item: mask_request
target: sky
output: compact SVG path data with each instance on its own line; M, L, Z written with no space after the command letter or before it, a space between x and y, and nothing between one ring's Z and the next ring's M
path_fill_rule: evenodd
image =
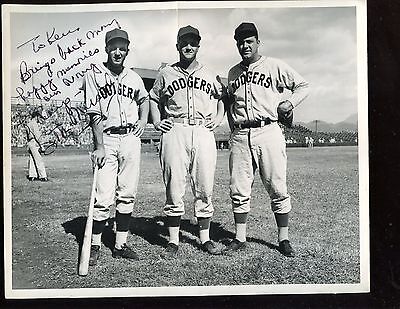
M80 95L74 96L79 92L80 80L67 87L56 75L57 70L69 67L82 57L97 49L96 53L68 71L70 75L88 68L90 62L96 63L107 60L104 50L104 40L105 32L114 28L118 25L129 33L131 43L125 66L157 70L162 62L172 63L177 60L178 54L175 47L178 28L189 24L199 29L202 38L198 55L199 62L205 64L217 74L226 78L229 68L240 61L233 37L234 29L243 21L253 22L257 26L261 43L260 54L282 59L297 71L310 83L311 89L309 97L295 110L295 121L305 121L320 120L333 123L339 122L357 112L357 58L356 7L266 7L261 2L259 7L184 9L162 9L159 4L154 4L152 9L114 5L101 11L94 11L95 7L86 6L76 12L68 12L68 6L57 12L11 13L10 20L11 96L17 96L17 87L25 93L41 84L46 84L50 78L46 67L39 70L23 84L20 77L20 66L25 63L30 67L38 68L54 59L54 64L49 64L53 73L51 80L61 92L55 98L63 99L67 96L81 99ZM60 39L50 44L46 38L46 33L51 36L53 29ZM62 59L61 54L68 50L68 45L73 51ZM98 34L88 38L87 34L97 31ZM72 46L79 47L79 42L84 45L74 51ZM39 43L44 46L38 50Z

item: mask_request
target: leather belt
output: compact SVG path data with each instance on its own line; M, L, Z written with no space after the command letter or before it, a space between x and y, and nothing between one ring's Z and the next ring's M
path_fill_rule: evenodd
M268 118L266 118L266 119L254 121L250 121L242 123L235 123L234 126L236 128L242 129L249 128L256 128L263 127L277 121L274 121Z
M104 133L109 134L119 134L121 135L130 133L134 131L134 126L132 125L128 125L130 126L111 127L107 129L104 130Z
M192 126L200 125L204 125L209 119L198 118L194 119L180 118L170 118L172 119L174 123L179 123Z

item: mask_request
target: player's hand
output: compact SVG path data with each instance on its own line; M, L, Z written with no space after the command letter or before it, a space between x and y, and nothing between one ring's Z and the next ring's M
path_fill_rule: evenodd
M134 125L134 129L133 134L138 137L140 137L143 133L146 126L147 122L143 120L138 120Z
M158 122L154 123L154 128L158 131L162 131L160 132L165 133L169 131L174 125L174 124L173 120L169 119L164 119Z
M216 118L210 120L205 123L205 127L212 131L218 127L221 123L223 119L223 114L221 118L221 116L214 117Z
M91 157L93 162L98 165L99 168L103 167L105 163L105 151L104 147L101 147L92 152Z
M286 114L292 110L293 110L293 106L291 102L287 100L280 102L278 106L278 114L283 113L281 114Z
M292 128L293 120L293 108L294 108L291 102L287 100L280 103L279 104L277 108L278 120L281 123L290 128L291 126Z

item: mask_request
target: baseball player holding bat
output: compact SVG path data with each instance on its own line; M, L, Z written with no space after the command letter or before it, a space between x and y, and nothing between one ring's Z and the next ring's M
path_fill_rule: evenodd
M108 56L107 62L100 64L87 73L84 80L85 100L94 138L94 150L92 154L92 160L99 166L96 188L96 193L93 216L92 244L89 265L96 265L99 255L101 244L101 237L107 220L110 216L110 208L116 201L116 237L115 246L112 253L112 257L138 260L138 254L126 244L130 219L136 196L139 177L141 144L140 137L143 132L148 119L149 105L148 93L140 76L134 71L123 66L124 62L129 51L130 42L126 31L116 28L106 33L105 40L105 50Z
M290 197L287 191L286 176L287 159L285 139L281 129L278 124L278 120L290 127L293 117L293 108L302 102L308 94L309 85L298 73L281 60L260 55L258 51L260 43L256 26L252 23L242 23L235 30L234 38L242 61L230 69L228 76L228 100L225 101L227 105L228 117L232 132L230 157L229 161L230 173L230 193L234 215L236 237L225 249L227 253L246 248L246 224L250 206L251 190L256 170L258 169L263 183L271 199L271 207L277 222L279 250L284 256L293 257L295 253L289 241L288 229L289 213L291 209ZM292 93L288 100L283 100L281 95L285 88Z
M29 154L28 171L28 175L27 177L29 181L37 180L46 182L48 180L45 166L44 161L41 155L44 151L44 149L41 140L41 135L38 123L42 115L36 107L28 107L28 114L29 120L26 125L27 143Z
M174 256L178 251L181 216L185 214L183 198L185 193L186 179L187 174L190 174L191 185L194 196L194 212L198 223L200 240L204 251L210 254L219 254L220 252L211 240L209 235L210 223L214 210L211 198L213 190L216 161L216 145L213 131L222 121L224 114L224 108L223 103L220 99L221 93L221 87L216 80L216 75L212 73L203 65L198 62L196 58L201 38L198 30L190 26L179 28L176 47L179 54L179 62L166 66L160 70L159 74L150 93L150 106L154 127L162 133L160 148L160 159L166 191L166 201L164 209L169 236L169 241L163 257L168 258Z

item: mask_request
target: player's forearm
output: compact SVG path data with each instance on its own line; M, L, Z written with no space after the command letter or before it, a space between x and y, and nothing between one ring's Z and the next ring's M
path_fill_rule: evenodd
M161 121L160 111L159 110L157 102L150 100L149 104L150 106L150 112L153 123L154 124L155 124Z
M91 117L91 124L94 140L94 145L96 150L104 147L103 138L103 132L104 128L103 127L103 123L100 115L94 115L92 116Z
M221 100L219 100L217 106L217 113L216 117L217 119L221 119L222 120L224 116L226 111L225 109L225 105L223 101Z
M139 120L144 121L147 123L149 114L149 100L147 97L141 105L140 103L139 110Z

